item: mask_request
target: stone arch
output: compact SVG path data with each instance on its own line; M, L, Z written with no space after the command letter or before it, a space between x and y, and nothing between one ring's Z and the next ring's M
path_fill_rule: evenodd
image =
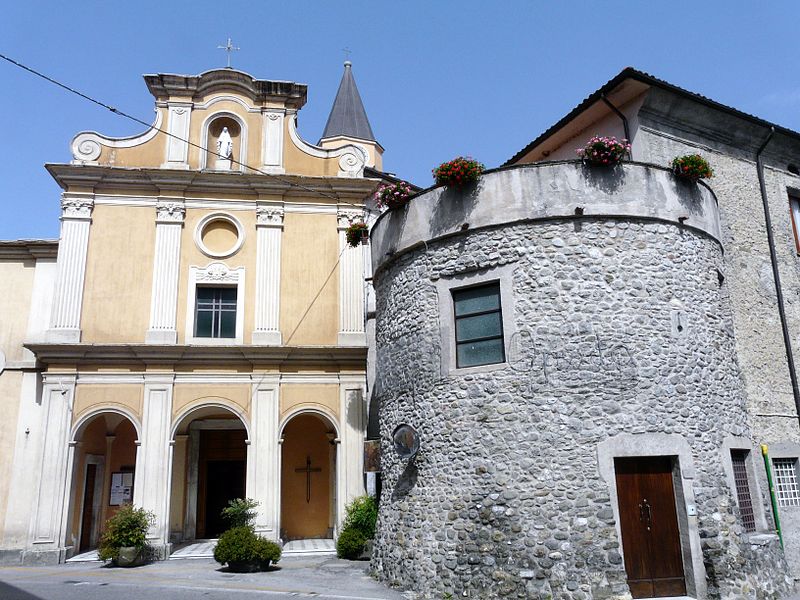
M214 538L226 528L220 516L222 510L232 499L246 497L248 455L250 450L250 424L243 409L227 398L211 396L196 399L182 408L173 420L170 437L173 448L170 488L169 530L171 539L176 542L187 540Z
M305 406L301 405L292 409L281 419L279 427L279 439L282 437L286 426L292 419L303 414L311 414L321 418L328 422L334 430L336 434L336 438L340 440L341 430L338 421L334 413L325 407L319 406Z
M125 407L108 405L102 405L91 409L79 416L71 430L69 438L69 442L78 442L77 437L89 424L93 419L103 413L115 413L128 419L132 424L136 432L137 441L141 440L142 432L141 424L138 418L132 411Z
M280 511L280 537L286 541L313 538L333 538L337 524L337 510L339 490L339 422L333 414L321 407L304 405L297 408L284 416L279 427L279 443L281 447L280 472Z
M186 419L188 417L194 413L199 413L207 409L216 410L222 409L222 410L233 413L243 424L246 431L248 440L250 439L250 423L243 409L232 401L227 398L212 396L197 399L183 407L180 412L173 419L170 436L170 440L174 440L179 429ZM194 416L190 421L199 417Z
M139 441L141 437L141 423L133 412L124 407L104 405L92 408L79 417L70 431L69 442L73 449L73 463L69 487L66 535L65 545L74 549L74 552L84 552L97 546L103 523L115 513L123 504L132 502Z

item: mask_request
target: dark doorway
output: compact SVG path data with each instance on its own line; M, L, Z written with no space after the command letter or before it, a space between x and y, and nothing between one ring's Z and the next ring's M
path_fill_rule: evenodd
M228 526L221 516L221 512L233 498L245 498L246 464L246 447L245 442L246 434L245 430L210 430L201 432L198 496L198 513L197 538L217 538Z
M616 481L618 494L623 551L629 586L633 598L644 598L682 596L686 594L686 589L673 483L673 459L668 457L615 458Z
M94 493L96 480L97 466L94 464L87 464L83 500L83 511L81 525L81 531L79 551L83 551L91 547L92 528L94 520Z

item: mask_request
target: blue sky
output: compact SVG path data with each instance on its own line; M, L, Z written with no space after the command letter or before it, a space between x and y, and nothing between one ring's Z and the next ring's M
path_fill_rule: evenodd
M499 165L626 66L633 66L688 89L795 130L800 130L800 75L796 26L800 19L800 2L758 2L734 0L707 2L588 1L584 2L496 1L290 1L102 1L5 2L0 23L0 51L151 123L153 102L140 76L145 73L166 72L193 74L225 65L225 53L215 48L230 35L241 51L234 53L233 66L260 78L293 80L308 84L308 103L298 116L303 138L315 143L323 128L342 73L343 47L351 48L354 73L376 136L386 149L384 168L423 186L431 184L430 168L459 154L473 155L490 167ZM6 63L0 62L3 156L0 162L0 239L58 236L59 189L42 166L47 162L69 162L69 142L78 131L93 130L109 135L132 135L143 128L81 100Z

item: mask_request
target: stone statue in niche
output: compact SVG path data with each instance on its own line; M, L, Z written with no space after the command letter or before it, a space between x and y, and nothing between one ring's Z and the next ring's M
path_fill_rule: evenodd
M221 170L231 170L233 147L233 141L227 127L223 127L222 131L217 142L217 150L216 169Z

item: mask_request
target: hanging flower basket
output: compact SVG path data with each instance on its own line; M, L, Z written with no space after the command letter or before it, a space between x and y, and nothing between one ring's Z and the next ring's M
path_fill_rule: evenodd
M403 181L392 184L381 185L379 189L375 192L374 198L379 209L394 209L402 206L407 203L412 193L411 185Z
M692 154L676 157L674 158L671 164L673 172L678 177L692 181L696 181L713 177L713 170L705 159L698 154Z
M483 164L469 157L458 157L450 161L443 163L433 170L432 172L436 185L444 185L451 188L462 189L466 186L476 182L485 168Z
M623 159L626 153L630 151L631 146L627 139L618 140L614 137L598 136L594 136L587 142L583 148L577 149L577 153L585 163L601 166L613 166L619 164Z
M346 230L346 242L352 247L356 247L362 243L367 243L369 239L368 232L368 227L366 223L362 222L357 222L350 225Z

